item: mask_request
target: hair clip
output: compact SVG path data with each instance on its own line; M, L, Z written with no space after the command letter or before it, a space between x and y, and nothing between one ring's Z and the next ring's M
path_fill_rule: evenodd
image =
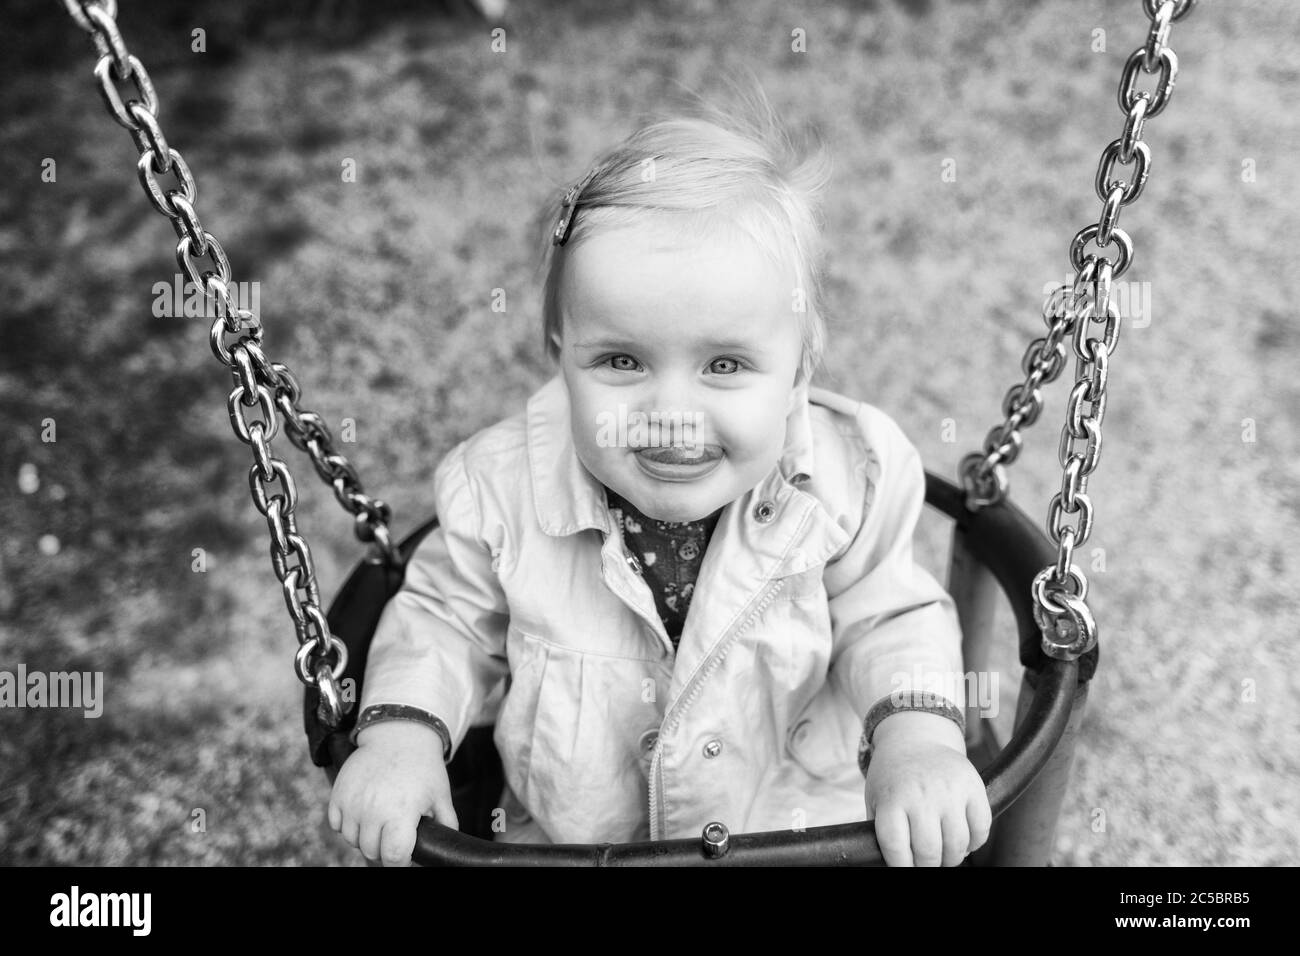
M577 211L577 203L582 193L589 185L599 171L600 167L595 167L587 173L581 181L567 191L562 202L561 214L554 230L552 239L553 245L561 246L567 243Z

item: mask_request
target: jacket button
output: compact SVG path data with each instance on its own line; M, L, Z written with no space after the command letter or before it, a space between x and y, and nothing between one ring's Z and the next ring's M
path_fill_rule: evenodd
M753 510L753 517L758 521L764 523L770 522L776 514L776 509L774 504L769 500L765 500L758 503Z
M642 734L639 740L639 746L642 753L649 754L653 749L656 744L658 736L658 730L652 729Z
M703 753L706 758L715 758L722 750L722 743L715 738L708 741L703 748Z

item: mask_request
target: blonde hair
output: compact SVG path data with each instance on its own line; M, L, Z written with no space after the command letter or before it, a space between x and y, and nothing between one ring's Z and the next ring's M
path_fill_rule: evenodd
M562 212L562 192L552 197L540 214L546 228L541 266L546 272L543 305L543 345L547 355L558 361L560 351L551 338L562 330L557 299L566 252L600 229L630 225L646 217L667 218L689 235L713 234L719 226L734 228L755 242L775 263L792 267L798 286L791 289L791 308L798 313L802 346L799 381L807 382L821 365L826 336L822 297L820 199L830 178L830 156L812 131L794 132L784 125L756 84L750 93L735 91L736 107L727 111L700 103L687 112L650 123L598 158L588 171L591 177L578 197L568 238L562 247L552 245L553 232Z

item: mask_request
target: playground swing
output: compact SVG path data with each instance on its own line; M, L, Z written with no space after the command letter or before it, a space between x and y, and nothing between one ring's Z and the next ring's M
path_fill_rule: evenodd
M960 486L926 473L926 502L954 522L948 584L957 607L966 669L985 669L999 589L1008 599L1016 621L1023 676L1012 738L999 748L990 722L968 706L967 750L986 785L995 823L988 842L968 860L977 865L1043 865L1047 862L1091 678L1098 662L1097 625L1086 603L1089 582L1071 558L1090 536L1094 511L1086 485L1099 460L1109 360L1117 344L1121 317L1111 299L1111 285L1132 265L1133 241L1117 224L1121 209L1138 199L1149 175L1151 151L1142 138L1145 122L1166 108L1179 67L1168 41L1172 24L1188 15L1197 0L1141 0L1150 24L1146 42L1126 59L1118 92L1125 129L1103 152L1094 184L1104 207L1098 222L1078 231L1068 250L1076 280L1051 292L1042 310L1048 333L1030 343L1021 363L1025 379L1005 393L1002 420L959 466ZM305 686L304 717L312 760L333 778L353 748L347 738L356 718L342 691L349 680L359 700L366 653L384 606L401 587L407 562L421 541L438 526L435 515L396 545L390 538L391 509L365 493L353 466L338 452L320 415L300 408L301 388L288 367L265 356L261 320L232 298L230 265L221 243L198 220L196 184L181 153L169 146L158 121L158 98L142 62L129 52L116 24L116 0L63 0L71 18L91 35L100 56L93 71L108 112L133 135L139 154L137 174L150 202L177 230L177 263L215 310L209 347L235 378L226 404L235 435L253 451L249 482L255 506L267 520L272 562L299 640L294 671ZM422 819L413 860L426 865L808 865L884 863L870 822L732 835L721 821L706 824L700 837L618 845L520 845L492 841L491 814L505 783L490 724L471 728L448 767L461 832ZM273 456L270 443L280 429L276 409L285 417L286 433L354 519L354 533L371 547L324 614L309 547L294 523L297 489L285 462ZM1007 470L1022 450L1021 428L1034 424L1042 409L1041 387L1061 375L1069 335L1078 361L1057 452L1063 483L1048 505L1047 536L1007 500ZM1138 72L1158 77L1152 91L1137 90ZM117 84L131 81L138 98L123 99ZM1116 164L1134 167L1128 181L1114 178ZM171 172L177 186L164 190L157 177ZM263 420L244 418L257 405ZM215 269L200 269L205 256ZM280 493L267 492L278 478Z

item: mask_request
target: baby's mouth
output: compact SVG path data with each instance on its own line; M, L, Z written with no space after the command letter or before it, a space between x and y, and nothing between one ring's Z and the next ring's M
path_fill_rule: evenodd
M638 454L651 461L666 465L700 464L713 461L721 457L722 451L718 445L695 445L690 447L680 446L649 447L636 450Z

